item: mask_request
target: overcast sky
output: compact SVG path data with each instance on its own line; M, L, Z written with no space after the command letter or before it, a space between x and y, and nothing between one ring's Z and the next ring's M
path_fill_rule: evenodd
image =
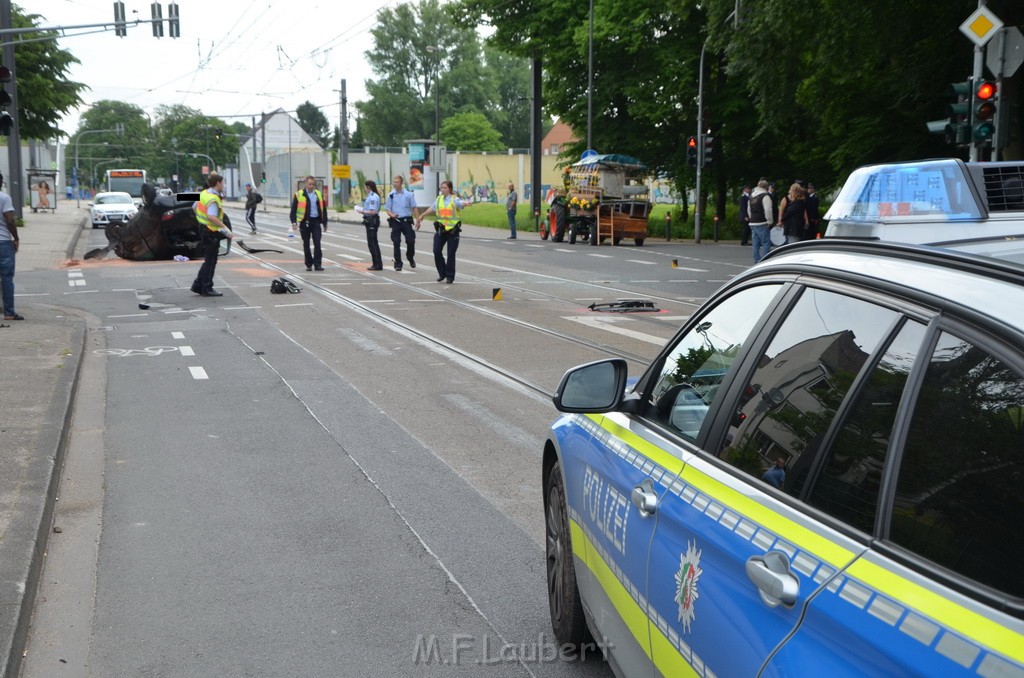
M150 24L131 25L125 38L103 28L68 29L58 43L82 62L71 68L70 79L90 87L80 95L87 106L67 116L60 126L69 135L76 131L81 111L98 100L111 99L136 104L152 116L160 104L182 104L230 122L237 120L249 125L253 116L280 108L291 111L307 100L319 106L333 127L339 123L341 79L346 79L350 130L354 130L353 103L366 98L364 79L373 78L363 55L372 45L370 32L380 8L396 6L401 0L311 0L303 4L276 0L179 0L181 37L174 40L166 36L154 38ZM14 0L25 12L45 17L37 24L49 27L113 22L113 0ZM150 3L140 0L125 0L126 19L150 19ZM165 18L169 2L161 2Z

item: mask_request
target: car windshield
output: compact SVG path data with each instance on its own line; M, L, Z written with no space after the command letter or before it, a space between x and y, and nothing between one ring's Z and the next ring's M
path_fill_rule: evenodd
M133 201L130 195L126 194L98 195L96 198L96 204L132 204Z

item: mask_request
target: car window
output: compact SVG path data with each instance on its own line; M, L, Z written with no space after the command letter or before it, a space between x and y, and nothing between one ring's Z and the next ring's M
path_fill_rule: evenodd
M809 503L869 534L873 533L883 468L898 407L908 376L919 353L926 331L925 326L908 320L866 380L827 453L823 466L808 496Z
M1017 572L1024 558L1024 376L984 350L949 333L942 333L930 360L913 413L900 466L891 521L891 540L945 567L1015 596L1024 597L1024 579Z
M681 434L692 441L697 435L722 382L727 372L758 320L779 292L782 285L772 284L752 287L741 290L727 298L705 315L696 326L686 333L664 358L660 372L648 399L648 413L651 418Z
M898 313L872 303L829 291L807 288L783 321L742 393L733 423L720 456L729 463L787 493L799 494L815 461L824 435L857 376L898 318Z

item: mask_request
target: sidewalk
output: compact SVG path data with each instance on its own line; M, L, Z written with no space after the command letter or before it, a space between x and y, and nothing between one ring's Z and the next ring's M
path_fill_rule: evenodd
M60 307L59 298L16 296L16 310L27 319L23 321L0 321L9 327L0 328L0 459L0 583L0 677L9 678L17 676L51 523L57 483L63 460L68 421L85 340L85 319ZM76 209L74 201L59 201L56 210L37 213L24 209L25 228L19 228L20 250L16 258L15 295L25 291L18 280L34 270L63 269L78 240L88 208Z

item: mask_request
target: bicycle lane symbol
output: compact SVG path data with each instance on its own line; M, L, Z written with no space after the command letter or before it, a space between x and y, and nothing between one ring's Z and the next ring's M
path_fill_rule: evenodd
M98 349L93 351L94 355L121 357L125 358L134 357L155 357L167 352L173 352L178 351L178 347L170 346L155 346L142 349Z

